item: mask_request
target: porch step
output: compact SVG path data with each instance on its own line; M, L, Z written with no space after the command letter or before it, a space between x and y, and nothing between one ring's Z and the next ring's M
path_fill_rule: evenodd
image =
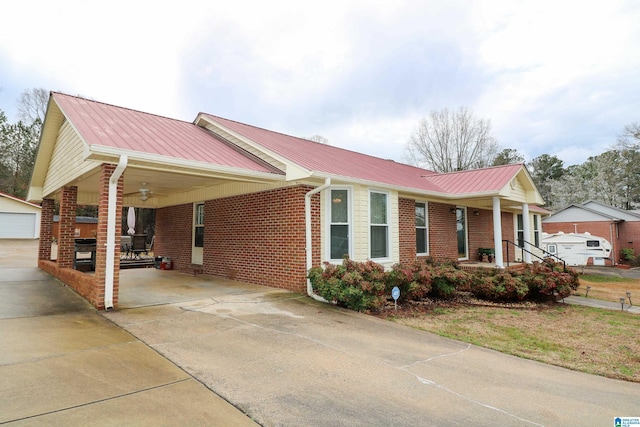
M155 262L153 258L141 258L139 259L120 259L120 269L144 268L155 268Z

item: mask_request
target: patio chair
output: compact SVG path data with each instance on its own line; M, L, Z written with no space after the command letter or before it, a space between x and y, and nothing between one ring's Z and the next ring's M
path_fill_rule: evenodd
M141 256L139 255L143 253L148 256L148 251L146 243L146 239L147 235L145 234L137 234L132 236L131 241L131 247L130 251L136 259Z

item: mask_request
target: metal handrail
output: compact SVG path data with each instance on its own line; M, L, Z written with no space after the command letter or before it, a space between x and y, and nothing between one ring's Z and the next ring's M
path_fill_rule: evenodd
M524 257L524 251L532 255L537 258L542 262L546 262L546 258L554 258L563 264L563 271L566 272L567 270L565 261L556 255L549 252L525 240L520 240L524 243L528 244L532 247L536 248L541 251L545 257L544 258L524 248L525 245L521 246L514 242L509 240L502 240L503 243L507 243L506 248L506 262L507 268L509 265L509 246L510 244L517 248L521 249L523 253L523 259Z

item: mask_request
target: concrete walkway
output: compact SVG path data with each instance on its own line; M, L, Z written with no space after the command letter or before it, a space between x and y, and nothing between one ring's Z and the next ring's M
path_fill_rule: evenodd
M99 315L73 293L35 269L3 268L0 272L0 344L2 348L0 363L0 421L18 420L15 425L84 425L89 422L100 425L244 425L251 422L236 407L264 426L417 426L474 425L479 426L612 425L615 417L638 416L640 384L607 379L513 357L324 304L290 292L151 269L121 271L121 299L128 308ZM34 309L38 300L51 302L43 312Z

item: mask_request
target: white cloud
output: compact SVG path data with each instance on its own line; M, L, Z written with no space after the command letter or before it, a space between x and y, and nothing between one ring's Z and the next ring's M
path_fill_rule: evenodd
M60 2L25 0L4 5L2 14L16 18L4 20L0 30L0 76L6 80L0 103L18 88L44 87L190 121L199 110L302 136L322 134L335 145L399 160L405 143L420 117L435 109L468 106L481 118L491 118L498 141L507 147L520 149L529 159L543 153L567 156L577 162L600 151L608 138L612 141L625 124L637 120L639 84L636 73L640 65L640 10L633 2L617 1L602 2L529 0L426 2L379 0L359 0L294 2L288 0L217 2L187 0L159 7L157 2L119 0L106 3L80 0Z

